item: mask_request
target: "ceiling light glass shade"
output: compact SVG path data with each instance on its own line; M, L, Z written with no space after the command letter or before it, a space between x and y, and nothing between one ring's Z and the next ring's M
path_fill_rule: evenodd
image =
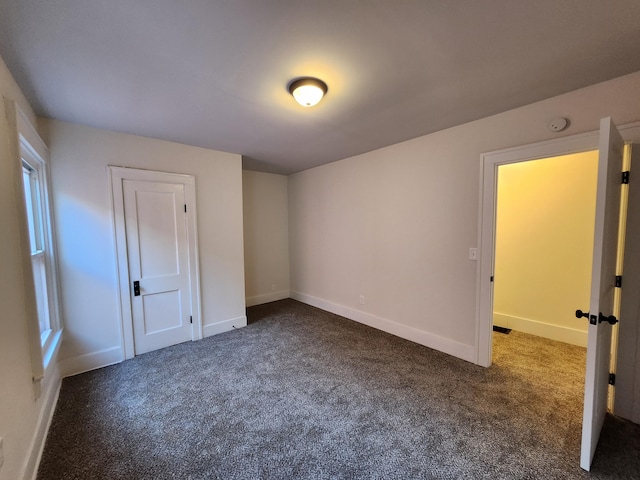
M307 77L309 78L303 78L296 80L289 85L289 91L300 105L307 107L311 107L319 103L327 91L327 86L325 83L318 79Z

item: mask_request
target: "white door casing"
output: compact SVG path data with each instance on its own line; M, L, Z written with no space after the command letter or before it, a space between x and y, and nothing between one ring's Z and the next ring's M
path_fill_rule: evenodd
M635 423L640 423L640 296L636 293L640 291L640 220L640 184L636 174L640 165L640 143L630 145L631 180L628 187L627 225L622 273L624 291L632 293L624 295L621 302L620 320L618 335L618 351L616 373L615 415L628 419Z
M614 313L614 302L620 202L622 162L624 142L609 117L601 120L594 239L594 248L592 268L592 280L589 310L589 325L586 368L582 440L580 466L589 471L607 411L608 381L610 362L612 324L602 320L601 315L608 317Z
M118 268L123 356L125 358L185 341L202 338L197 251L195 190L195 180L193 176L117 167L108 167L111 184L114 227ZM139 295L134 291L134 281L139 281Z

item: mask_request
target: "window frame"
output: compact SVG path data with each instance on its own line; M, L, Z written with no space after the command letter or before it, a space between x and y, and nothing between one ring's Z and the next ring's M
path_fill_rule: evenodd
M24 203L26 243L25 247L30 257L31 268L37 317L30 329L38 339L42 361L42 370L36 368L33 380L38 381L42 379L53 364L62 339L62 327L60 311L59 288L54 237L54 229L49 182L48 149L22 111L16 107L16 127L18 136L17 155L18 164L21 174L21 196ZM31 199L35 208L37 205L37 219L29 218L29 208L25 192L24 179L24 169L26 164L31 170L30 174L31 186ZM34 225L36 229L36 249L32 248L30 231ZM34 275L36 267L43 272L39 275ZM40 324L44 320L48 328L42 329ZM33 192L33 186L37 186L37 192ZM32 226L28 225L31 220Z

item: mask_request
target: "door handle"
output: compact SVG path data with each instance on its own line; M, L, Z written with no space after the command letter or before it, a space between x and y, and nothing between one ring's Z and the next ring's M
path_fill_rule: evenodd
M584 312L581 310L576 310L576 318L580 318L584 317L589 319L589 323L595 326L598 322L597 323L598 318L595 314L590 316L589 312Z
M618 323L618 320L614 315L606 316L601 313L599 315L598 323L605 321L612 325Z
M576 310L576 314L575 312L576 318L581 318L583 317L588 318L589 316L589 312L584 312L580 310Z
M600 312L598 316L594 315L589 316L589 312L584 312L580 310L576 310L576 318L583 318L581 317L589 318L590 324L595 325L601 323L605 321L612 325L616 324L619 320L613 315L607 316L604 315Z
M138 281L134 281L133 284L134 296L140 296L140 282Z

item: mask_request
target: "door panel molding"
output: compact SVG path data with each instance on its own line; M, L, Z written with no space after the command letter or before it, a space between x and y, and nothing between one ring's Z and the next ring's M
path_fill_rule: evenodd
M186 203L187 207L186 216L189 278L191 295L185 301L189 302L193 323L193 341L203 338L201 315L200 283L197 234L197 216L195 182L195 177L191 175L162 172L114 166L107 166L107 172L110 185L109 189L116 256L116 273L118 284L118 297L120 320L121 347L124 359L135 357L134 330L133 325L131 279L129 275L123 181L142 181L184 185Z

